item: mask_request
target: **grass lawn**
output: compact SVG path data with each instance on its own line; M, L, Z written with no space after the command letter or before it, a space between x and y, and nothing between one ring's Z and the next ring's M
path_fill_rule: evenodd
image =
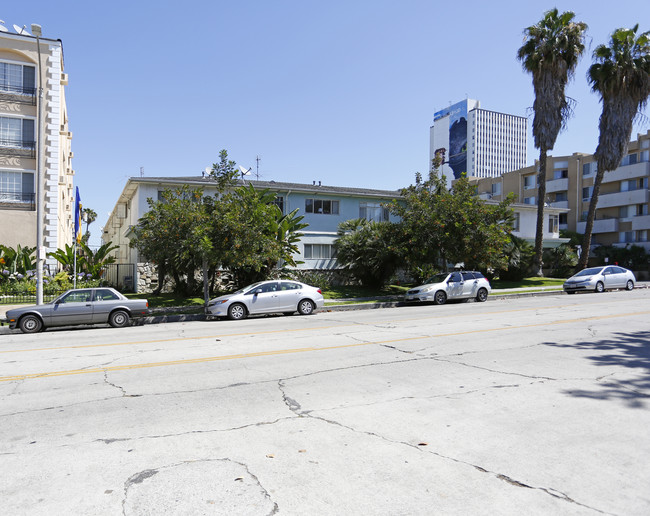
M336 286L322 292L326 301L333 299L368 298L403 295L406 291L415 285L389 285L379 288L368 288L360 286ZM198 308L203 306L203 298L199 296L187 297L172 293L166 293L156 296L149 294L124 294L130 299L148 299L150 308L159 308L189 306L194 306ZM516 282L495 280L491 282L492 289L521 288L528 288L533 292L536 288L550 286L561 286L565 280L557 278L544 278L532 277Z
M520 281L510 281L494 280L490 282L493 289L525 288L529 287L533 289L537 287L558 286L562 286L566 279L562 278L529 277L531 278L525 278Z

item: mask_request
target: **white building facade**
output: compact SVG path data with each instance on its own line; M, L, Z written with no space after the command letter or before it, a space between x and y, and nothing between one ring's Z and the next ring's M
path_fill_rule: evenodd
M71 142L72 134L69 130L65 94L68 78L64 71L62 41L41 37L37 38L23 30L18 35L0 24L0 216L2 220L0 227L0 243L9 247L24 246L36 247L36 203L39 163L43 174L44 211L43 215L43 247L47 253L72 243L73 181ZM48 257L46 262L52 269L56 268L56 261ZM39 102L42 102L42 119L39 124ZM39 155L39 138L43 152ZM39 95L40 84L44 92ZM40 136L37 130L42 127Z
M482 109L478 100L466 99L434 114L434 124L430 129L430 164L438 152L444 151L444 162L441 172L447 177L448 185L464 173L471 178L497 177L503 174L526 166L527 150L527 119L524 117Z

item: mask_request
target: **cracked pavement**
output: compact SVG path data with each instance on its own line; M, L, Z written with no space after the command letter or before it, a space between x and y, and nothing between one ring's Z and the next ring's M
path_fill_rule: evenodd
M4 465L0 488L5 514L357 514L649 514L650 508L647 429L650 423L650 332L647 328L650 292L646 290L570 297L560 295L504 301L385 309L357 312L321 313L308 317L265 317L236 322L190 322L122 329L88 329L5 336L0 341L0 452Z

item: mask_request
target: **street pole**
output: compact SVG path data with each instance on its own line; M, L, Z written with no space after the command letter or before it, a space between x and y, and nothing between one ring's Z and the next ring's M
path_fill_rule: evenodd
M43 97L42 66L40 42L41 29L40 26L34 24L31 29L36 37L38 56L39 89L38 104L37 127L37 162L36 171L37 177L36 230L37 234L36 251L36 304L39 305L43 304L43 263L45 259L45 250L43 244L43 239L44 231L43 227L44 205L44 181L42 165L43 157L43 140L42 136L43 118Z

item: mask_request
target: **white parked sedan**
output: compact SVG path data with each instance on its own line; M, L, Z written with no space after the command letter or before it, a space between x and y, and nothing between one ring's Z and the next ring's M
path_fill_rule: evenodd
M296 281L286 280L272 280L255 283L228 295L218 297L209 301L208 310L213 316L226 317L235 320L243 319L250 314L281 313L288 315L292 314L296 311L302 315L310 315L315 309L324 307L324 299L320 289Z
M405 296L405 301L409 302L418 301L426 302L431 301L438 305L443 304L449 299L469 299L473 298L477 301L482 302L486 301L491 290L489 282L482 273L475 271L459 271L450 273L440 273L426 280L425 284L419 286L413 289L408 290Z
M617 266L600 266L584 269L573 276L566 281L563 286L564 291L569 294L573 294L578 291L587 291L602 292L607 289L620 289L633 290L636 279L634 275L630 270Z

